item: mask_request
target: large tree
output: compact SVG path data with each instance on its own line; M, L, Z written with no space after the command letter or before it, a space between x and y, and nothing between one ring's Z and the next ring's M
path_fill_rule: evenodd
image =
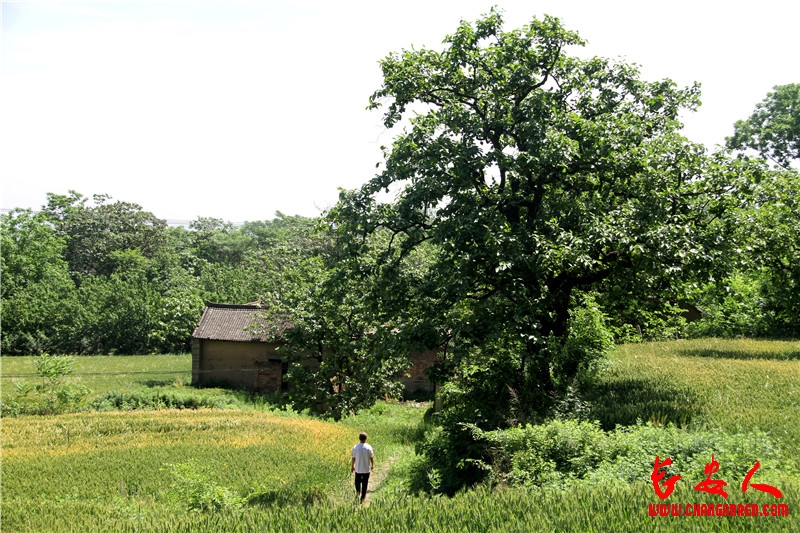
M576 309L600 282L609 287L638 285L642 294L667 290L681 280L708 273L729 228L723 216L739 173L721 156L712 157L680 135L679 113L698 106L699 87L678 88L671 80L642 81L635 66L599 58L581 59L567 53L585 42L548 15L517 30L503 31L501 14L493 11L473 24L464 22L444 40L443 50L411 49L382 59L383 85L371 97L371 108L382 109L385 127L404 126L390 148L384 149L385 166L359 190L344 193L330 214L343 250L357 255L377 230L390 233L372 273L379 279L369 295L384 311L378 319L417 339L426 331L459 354L479 354L487 373L500 376L493 398L528 394L526 401L544 406L561 384L569 382L580 370L589 354L569 342ZM422 245L434 250L430 263L417 270L407 268L408 257ZM387 192L396 196L393 202L384 201Z

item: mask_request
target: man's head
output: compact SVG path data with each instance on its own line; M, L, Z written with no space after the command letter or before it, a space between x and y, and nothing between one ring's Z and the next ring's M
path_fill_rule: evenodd
M363 433L360 433L359 438L360 442L366 442L367 438L367 434L365 432L361 432Z

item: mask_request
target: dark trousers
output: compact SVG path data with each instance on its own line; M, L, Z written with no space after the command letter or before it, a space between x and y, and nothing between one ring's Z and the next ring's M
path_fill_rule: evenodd
M368 473L360 474L355 472L355 489L357 496L360 492L362 502L365 499L367 491L368 482L370 474Z

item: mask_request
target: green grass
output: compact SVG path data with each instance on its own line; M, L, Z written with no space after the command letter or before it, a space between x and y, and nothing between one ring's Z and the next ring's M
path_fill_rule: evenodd
M75 356L74 381L90 388L95 396L114 390L130 390L139 388L170 387L191 384L192 361L191 354L172 355L120 356ZM32 356L11 357L0 357L2 368L2 385L3 389L20 380L35 381L36 377Z
M795 467L780 485L790 517L648 517L648 504L660 502L649 484L569 485L561 489L481 488L448 498L409 495L405 476L414 459L414 447L423 437L425 405L385 403L337 423L271 409L260 400L218 389L195 390L190 386L191 356L78 357L75 379L93 390L94 398L110 391L177 391L188 394L232 395L235 401L226 409L84 412L53 416L2 418L2 531L34 532L91 531L265 531L288 532L325 531L371 532L576 531L800 531L797 518L800 481ZM783 458L800 457L800 342L707 339L621 346L615 353L608 371L588 395L591 412L608 429L642 420L658 424L677 423L686 429L721 428L732 434L762 429L779 444ZM376 451L377 471L369 507L357 507L350 498L349 451L359 431L367 431ZM729 479L729 500L694 491L690 482L679 484L668 503L776 503L771 496L751 490L742 495L737 480ZM7 376L33 373L31 358L2 357L3 391L16 379ZM186 498L200 499L224 493L232 496L215 511L191 511Z
M545 532L759 532L764 531L797 532L797 521L790 503L789 517L648 517L648 505L654 503L651 489L643 485L629 488L582 489L536 493L508 489L491 491L481 489L459 494L452 498L430 497L383 497L374 499L368 508L327 502L314 505L251 507L224 510L212 513L175 513L169 516L154 514L151 507L131 505L122 500L109 505L75 501L56 509L46 504L33 505L29 512L36 516L36 531L109 531L122 532L157 531L165 533L190 532L288 532L412 533L421 531L435 533L508 532L512 533ZM679 503L708 503L708 499L686 491L676 495ZM769 497L747 497L746 502L761 505L773 503ZM800 502L800 493L793 489L784 498L789 501ZM732 495L730 503L746 501ZM70 517L81 516L80 524Z
M253 411L216 410L85 413L43 417L17 417L3 420L3 528L12 531L39 531L48 528L42 521L41 508L51 508L46 515L71 513L70 509L95 508L92 513L117 507L146 509L152 516L165 518L185 514L190 502L173 501L172 494L181 489L175 465L183 465L192 471L204 471L197 489L224 488L254 507L271 502L299 504L341 498L348 486L349 468L348 451L353 439L349 428L300 416L289 416ZM79 523L84 523L87 516L72 516Z
M600 381L590 397L594 407L594 415L607 430L618 424L631 425L638 419L646 422L673 423L687 427L697 426L719 428L732 432L738 432L759 429L767 432L779 442L788 457L800 457L800 361L796 358L800 350L800 342L779 341L702 339L691 341L678 341L624 345L616 349L609 372Z

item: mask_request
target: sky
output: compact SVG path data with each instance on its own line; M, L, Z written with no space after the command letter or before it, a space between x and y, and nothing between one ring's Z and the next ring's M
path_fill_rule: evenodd
M739 3L706 0L653 2L619 0L493 1L408 0L401 2L297 0L166 2L0 2L0 208L41 208L48 193L109 194L113 199L134 203L175 225L208 216L236 223L272 219L278 211L288 215L316 216L336 203L339 189L355 189L374 176L382 158L381 145L390 145L396 131L383 128L380 111L367 111L369 96L381 86L379 59L405 48L441 48L442 39L464 20L473 21L496 4L503 11L506 29L517 28L545 14L559 17L567 28L578 32L589 43L581 54L614 58L639 64L644 80L673 79L679 86L701 83L703 104L698 112L683 117L685 136L711 149L725 142L736 120L745 119L775 85L800 82L796 25L800 17L800 3L779 0Z

